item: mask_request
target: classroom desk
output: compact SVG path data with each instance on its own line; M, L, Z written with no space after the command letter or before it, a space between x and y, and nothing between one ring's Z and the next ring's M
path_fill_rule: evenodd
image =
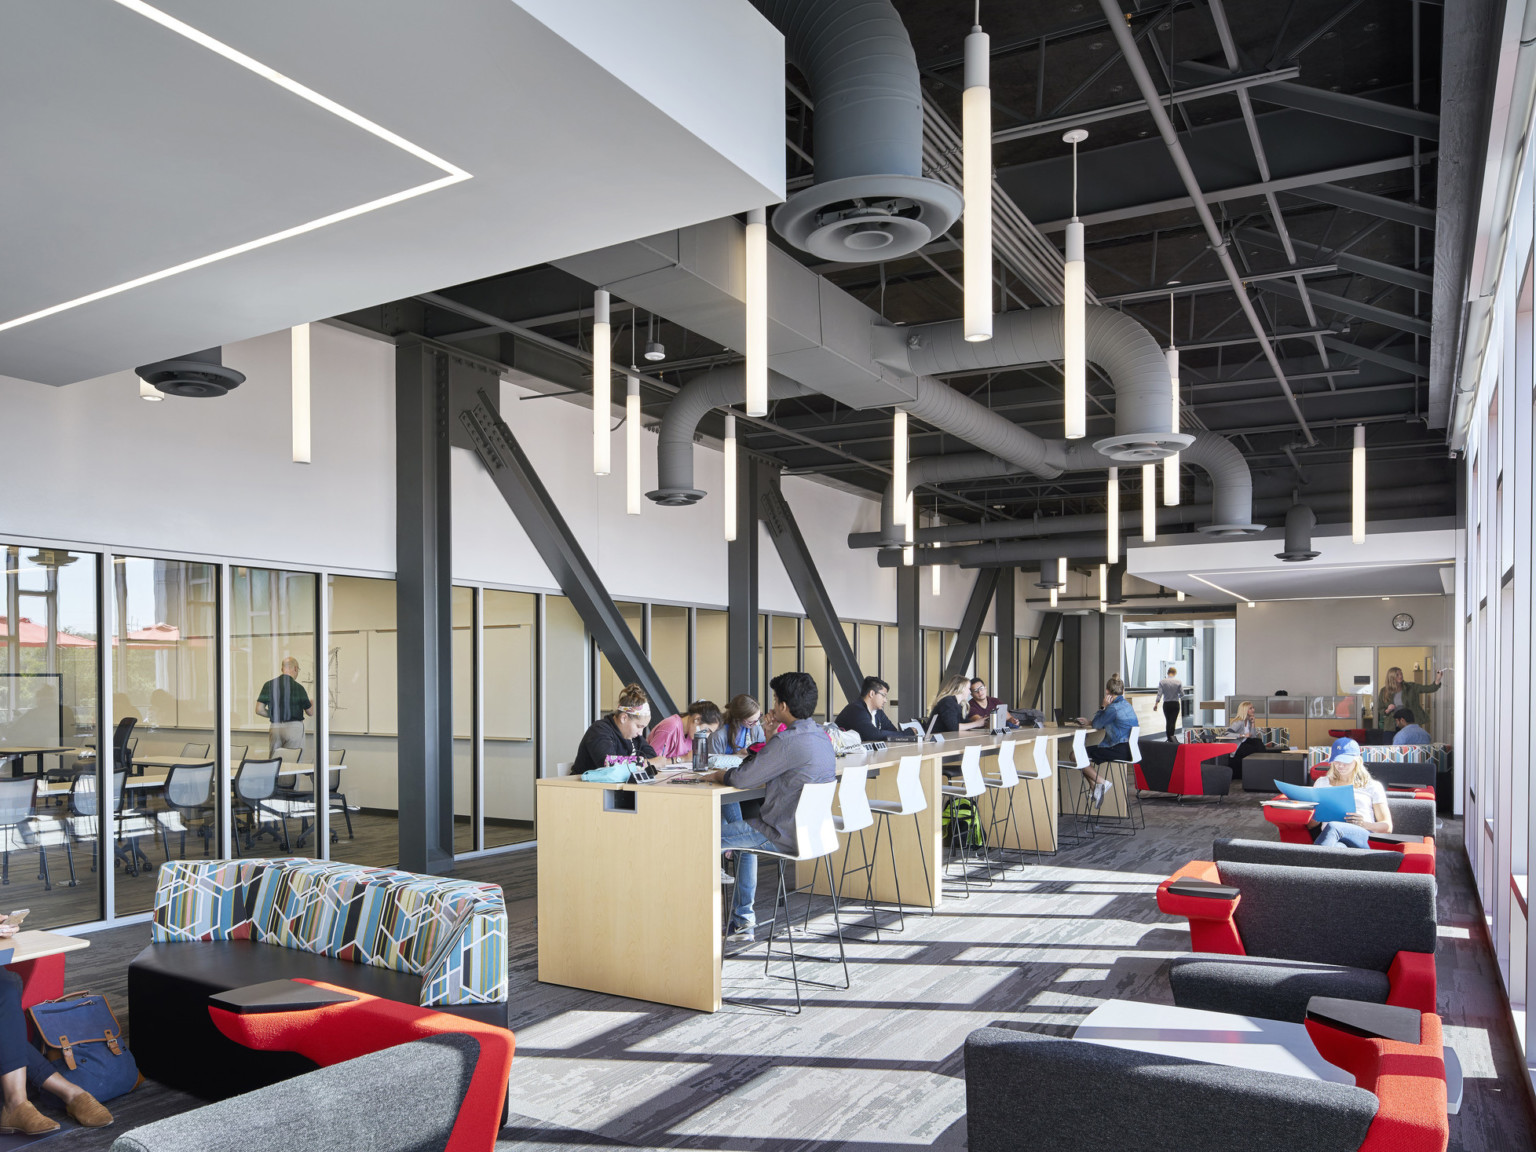
M16 778L26 775L24 761L27 756L35 756L37 763L36 774L40 776L44 773L43 756L53 754L64 754L77 751L75 747L63 746L0 746L0 758L7 758L11 760L11 777Z

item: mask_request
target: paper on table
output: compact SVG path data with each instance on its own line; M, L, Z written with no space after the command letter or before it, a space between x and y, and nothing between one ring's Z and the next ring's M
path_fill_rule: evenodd
M1299 786L1276 780L1276 785L1285 796L1293 800L1314 802L1314 814L1319 823L1345 820L1348 813L1354 811L1354 789L1350 787L1322 786Z

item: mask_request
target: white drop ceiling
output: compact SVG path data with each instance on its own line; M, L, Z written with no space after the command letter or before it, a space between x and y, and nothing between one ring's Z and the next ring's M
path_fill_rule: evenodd
M257 5L201 0L12 0L0 10L0 145L8 175L1 183L0 375L63 384L782 200L783 39L743 0L655 0L640 20L627 0L271 0Z
M1308 562L1285 562L1275 556L1284 549L1284 531L1272 529L1260 536L1239 540L1200 539L1127 547L1127 572L1208 603L1286 600L1436 596L1445 595L1442 572L1454 564L1458 532L1448 520L1369 524L1365 544L1352 544L1347 524L1318 527L1311 545L1321 555Z

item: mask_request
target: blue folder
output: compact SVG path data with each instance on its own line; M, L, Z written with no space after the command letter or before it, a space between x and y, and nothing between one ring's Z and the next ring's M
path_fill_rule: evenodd
M1354 788L1346 786L1299 786L1276 780L1276 785L1287 798L1298 801L1315 803L1314 816L1318 822L1344 821L1349 813L1355 810Z

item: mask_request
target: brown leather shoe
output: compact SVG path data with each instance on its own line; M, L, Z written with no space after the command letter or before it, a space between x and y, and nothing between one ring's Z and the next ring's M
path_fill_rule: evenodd
M41 1135L55 1131L60 1128L59 1123L45 1116L29 1101L0 1109L0 1133L18 1133L26 1135Z
M113 1118L110 1112L89 1093L81 1092L66 1105L66 1112L76 1123L85 1128L101 1128L113 1124Z

